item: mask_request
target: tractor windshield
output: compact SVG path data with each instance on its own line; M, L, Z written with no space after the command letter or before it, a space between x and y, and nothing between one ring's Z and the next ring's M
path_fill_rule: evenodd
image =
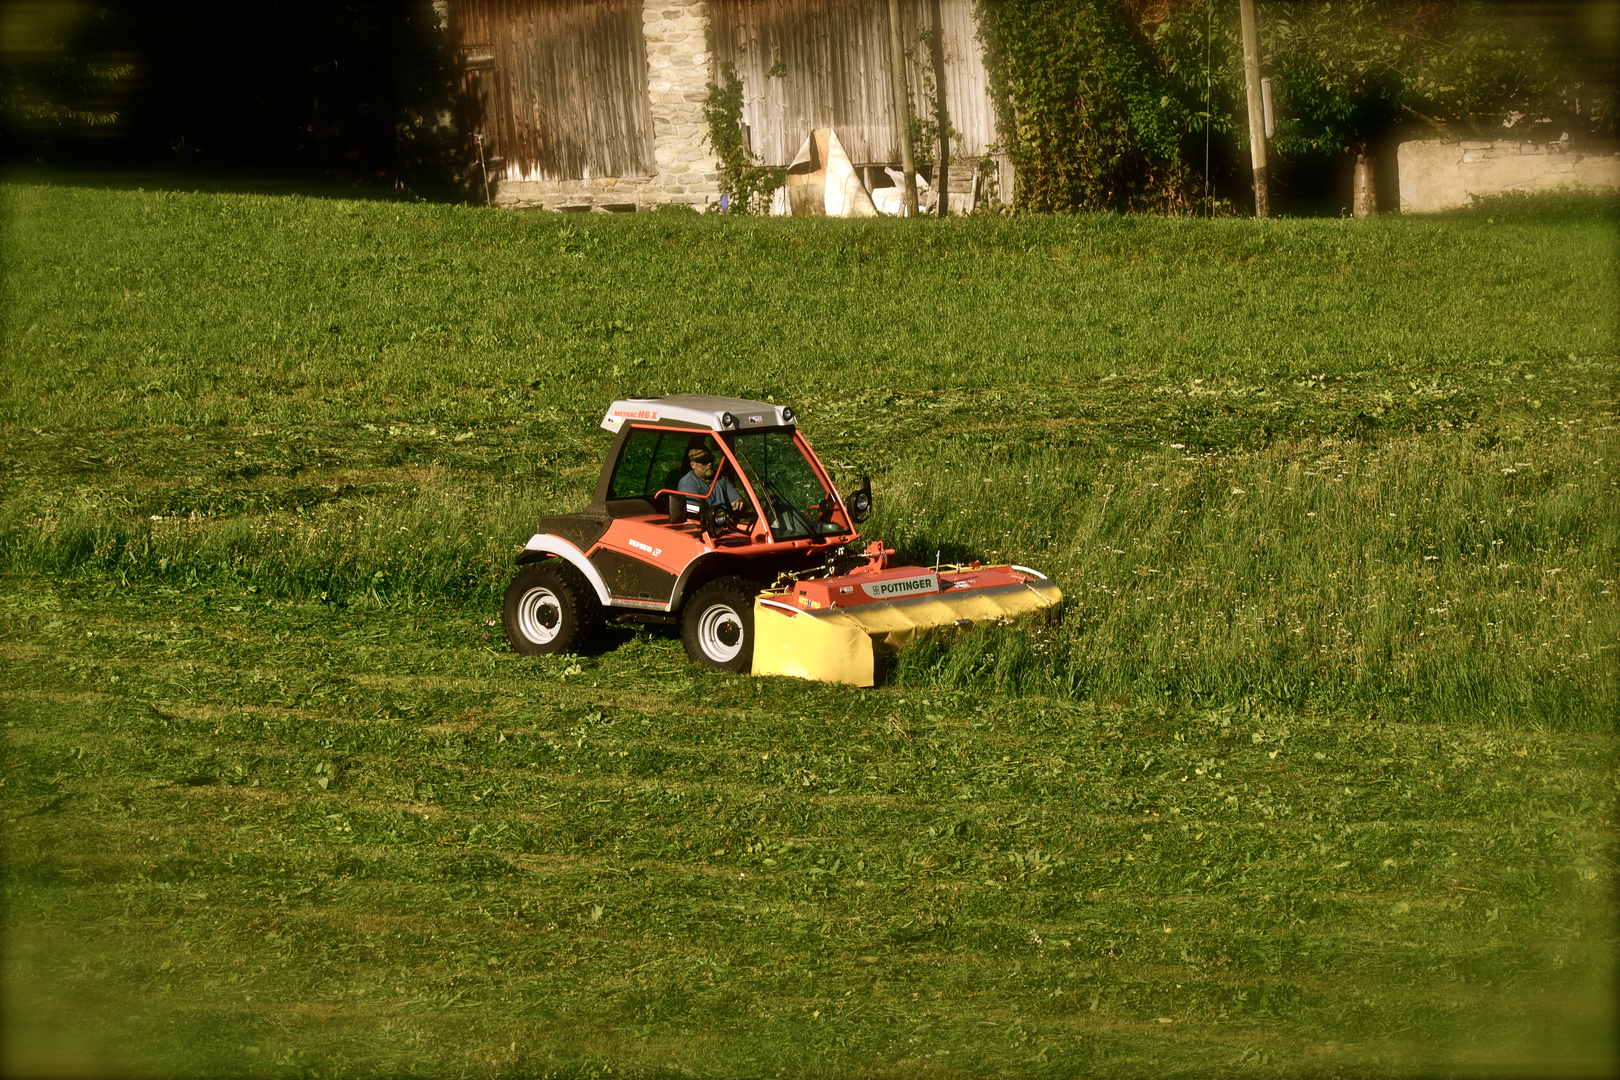
M837 500L823 485L815 469L796 444L791 431L781 429L737 434L732 445L750 483L759 497L774 539L779 541L846 534L849 530L831 519Z

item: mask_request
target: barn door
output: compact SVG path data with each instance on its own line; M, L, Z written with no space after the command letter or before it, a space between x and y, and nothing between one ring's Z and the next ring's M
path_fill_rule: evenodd
M493 143L507 180L553 180L652 175L656 173L641 0L466 0L457 6L453 29L460 37L463 60L463 95L469 113L477 112L487 164Z

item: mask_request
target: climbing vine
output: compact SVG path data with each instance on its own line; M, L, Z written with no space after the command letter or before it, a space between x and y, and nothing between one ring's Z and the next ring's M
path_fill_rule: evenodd
M1230 210L1216 172L1246 180L1246 96L1235 4L1228 0L975 0L978 29L996 112L999 143L1016 167L1015 201L1019 211L1129 210L1170 212ZM1559 32L1559 17L1538 15L1535 5L1492 4L1486 0L1269 0L1260 7L1259 42L1264 69L1272 78L1276 114L1271 159L1279 166L1369 150L1417 124L1455 136L1557 138L1563 133L1601 145L1614 137L1620 98L1604 80L1593 80Z
M720 166L719 184L727 212L750 214L767 212L773 193L786 181L785 169L758 165L745 144L742 122L743 84L732 63L723 62L719 71L720 81L708 83L704 111L710 142Z
M939 117L943 113L947 127L947 138L954 143L963 138L963 133L954 127L945 103L941 101L933 66L934 27L924 27L918 33L915 45L904 50L907 58L920 72L920 99L925 109L920 115L908 107L914 164L918 172L925 177L933 178L940 144ZM947 61L954 58L944 52L941 57Z
M1190 109L1149 44L1130 21L1122 0L978 0L977 21L998 122L1000 142L1017 170L1016 207L1025 211L1077 211L1094 210L1187 212L1199 186L1181 146L1192 130Z

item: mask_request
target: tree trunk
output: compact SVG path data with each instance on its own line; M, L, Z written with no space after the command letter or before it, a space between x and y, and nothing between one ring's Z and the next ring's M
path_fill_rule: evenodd
M901 26L898 0L888 0L891 35L891 82L894 99L894 120L901 155L904 178L904 215L911 217L917 216L918 212L915 166L910 127L910 105L905 66L904 41Z
M933 28L931 47L931 60L935 82L935 116L938 133L938 163L935 187L937 198L937 215L942 218L949 215L950 122L946 99L945 64L940 0L931 0L931 13Z
M1262 93L1259 58L1259 41L1256 21L1255 0L1239 0L1248 121L1256 214L1257 218L1269 218L1269 189L1267 171Z
M1358 153L1354 169L1352 213L1355 218L1373 217L1377 215L1376 181L1375 176L1376 158Z

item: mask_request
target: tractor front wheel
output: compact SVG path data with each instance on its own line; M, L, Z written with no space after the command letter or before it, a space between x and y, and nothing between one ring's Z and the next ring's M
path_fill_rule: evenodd
M750 671L754 641L753 599L757 590L742 578L728 577L715 580L697 590L685 606L682 621L682 637L688 656L694 661L716 669L743 672Z
M573 567L558 563L525 566L519 571L505 591L503 606L504 629L512 648L518 653L536 655L586 652L594 643L604 623L603 610L588 582Z

